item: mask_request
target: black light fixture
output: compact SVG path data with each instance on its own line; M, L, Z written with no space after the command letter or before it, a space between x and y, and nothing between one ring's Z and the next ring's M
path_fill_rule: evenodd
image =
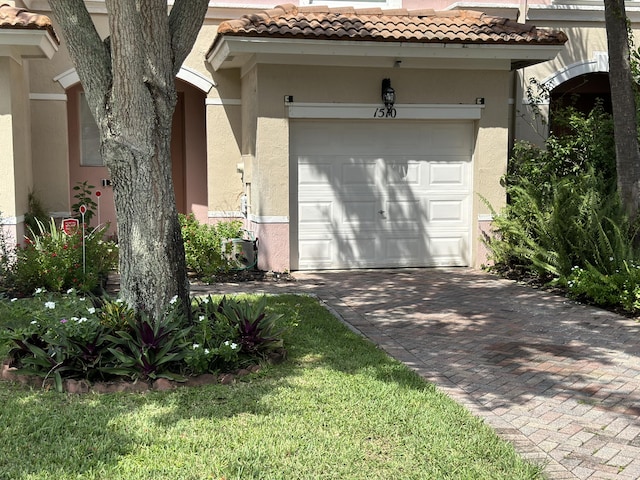
M391 86L391 82L389 78L387 78L382 80L382 90L381 94L383 103L388 110L392 109L394 105L396 100L396 96L395 91Z

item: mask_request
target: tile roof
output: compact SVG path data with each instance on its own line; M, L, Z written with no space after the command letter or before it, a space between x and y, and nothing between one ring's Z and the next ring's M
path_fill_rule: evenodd
M435 11L430 9L418 10L384 10L379 8L357 9L350 7L332 8L321 6L297 7L291 3L258 13L248 14L238 19L221 23L218 29L218 35L281 38L394 42L523 45L563 45L568 39L563 32L537 28L508 19L468 10Z
M51 21L49 17L26 10L26 9L14 7L8 4L0 4L0 29L20 29L47 30L59 45L59 40L53 28Z

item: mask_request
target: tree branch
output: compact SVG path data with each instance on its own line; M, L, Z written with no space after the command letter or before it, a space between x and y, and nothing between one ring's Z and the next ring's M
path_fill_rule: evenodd
M173 74L176 75L193 46L204 20L208 5L208 0L175 0L169 16L169 25L173 55Z
M110 53L108 44L101 39L91 19L83 0L47 0L55 19L62 29L62 35L66 44L81 82L85 88L88 103L96 119L105 110L105 97L110 87L112 78Z

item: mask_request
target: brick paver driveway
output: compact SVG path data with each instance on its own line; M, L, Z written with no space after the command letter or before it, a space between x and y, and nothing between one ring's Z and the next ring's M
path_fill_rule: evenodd
M564 298L470 269L401 269L309 272L296 272L297 282L256 286L265 291L298 291L314 293L336 314L391 355L408 365L488 423L504 438L511 441L525 457L544 464L550 479L639 479L640 473L640 323L602 310L576 304ZM248 291L247 286L220 285L217 291Z

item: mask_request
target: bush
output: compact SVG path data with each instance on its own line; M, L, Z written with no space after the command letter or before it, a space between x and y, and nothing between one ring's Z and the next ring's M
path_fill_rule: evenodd
M15 259L5 281L5 287L14 294L22 296L30 295L37 287L42 287L51 292L63 292L71 287L86 292L94 292L99 290L108 272L116 268L118 260L118 251L115 243L103 240L107 227L103 226L92 230L85 235L85 268L83 272L82 231L70 236L61 231L52 218L48 227L37 220L38 231L32 231L31 237L25 239L26 246L16 248Z
M10 364L21 372L54 379L57 388L61 390L63 380L69 378L93 381L121 378L149 381L159 378L182 379L187 375L228 371L260 361L274 352L282 353L282 329L275 326L282 316L266 311L266 296L255 302L226 299L216 302L210 297L194 299L191 305L193 322L188 321L174 297L161 318L154 320L145 315L137 315L120 300L91 299L80 295L73 289L65 294L50 293L40 287L33 298L9 299L0 297L0 351L8 353Z
M193 214L188 215L180 215L180 219L182 230L187 268L204 280L211 280L216 274L228 271L234 267L223 254L223 245L227 239L242 237L242 222L237 220L209 225L199 223Z
M616 193L615 153L611 119L598 107L586 117L573 110L568 110L564 118L570 133L560 137L551 136L543 149L524 143L519 143L514 150L505 180L509 204L495 219L494 224L496 235L487 242L498 269L533 275L544 281L568 277L573 266L584 268L590 265L605 273L611 273L634 257L630 227Z

